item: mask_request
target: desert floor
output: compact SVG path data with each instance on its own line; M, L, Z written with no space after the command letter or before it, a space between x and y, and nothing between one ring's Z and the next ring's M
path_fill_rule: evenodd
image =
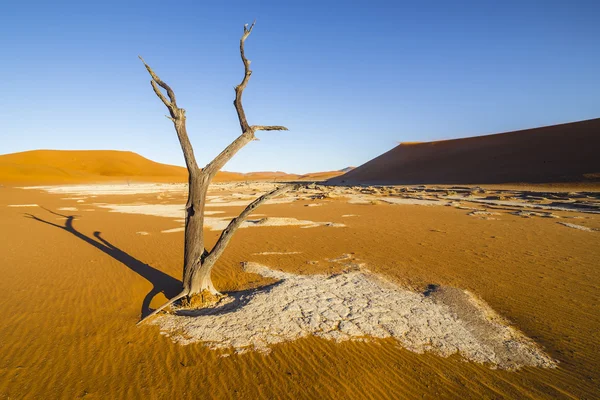
M176 208L186 202L184 185L132 185L38 188L0 187L0 398L35 398L191 398L597 398L600 388L600 269L600 202L598 193L580 189L506 188L342 188L312 186L273 204L262 205L248 227L238 231L214 271L215 286L222 291L231 292L268 285L268 279L243 271L240 262L256 262L278 271L306 274L335 274L358 265L418 294L435 284L463 289L475 294L557 361L556 368L526 367L513 371L465 360L459 355L443 357L431 352L420 354L406 349L393 338L338 342L312 336L271 346L270 352L214 350L202 343L178 344L155 324L135 325L141 317L179 292L183 253L182 212ZM216 184L209 192L214 230L222 226L225 217L234 217L252 197L269 190L273 184ZM206 229L208 244L215 243L220 231ZM306 223L286 227L291 218Z

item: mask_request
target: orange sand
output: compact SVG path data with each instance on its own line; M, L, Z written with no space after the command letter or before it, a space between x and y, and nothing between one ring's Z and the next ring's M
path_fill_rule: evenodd
M0 183L11 185L20 184L79 183L102 182L187 182L187 170L182 167L158 163L145 158L136 153L125 151L103 150L35 150L24 152L0 155ZM313 181L328 179L342 174L342 171L317 172L303 175L289 174L282 172L261 172L241 173L221 171L215 176L215 182L256 180L275 181L309 180Z
M179 346L160 334L156 326L135 327L143 307L159 305L179 290L184 239L181 233L161 234L161 230L173 228L172 218L111 213L90 203L164 202L155 195L102 196L80 203L63 195L0 187L0 339L0 397L5 398L185 398L507 398L593 398L598 396L600 377L600 282L598 232L586 232L568 228L549 218L524 218L504 213L496 220L484 220L468 216L469 211L450 207L377 204L349 204L341 200L323 200L320 207L304 207L309 201L262 206L259 212L267 215L347 224L346 228L267 227L243 229L237 233L215 270L215 285L224 292L262 284L256 275L241 272L239 261L254 261L294 273L336 272L340 265L325 261L350 252L375 272L420 291L432 283L468 289L482 298L560 362L557 369L526 368L517 372L499 371L458 359L416 354L399 347L395 341L385 340L372 343L335 343L313 338L277 345L269 356L251 352L226 358L200 345ZM567 221L600 229L600 215L558 212L554 214L583 217ZM66 215L74 215L75 234L60 228L67 220L39 207L6 207L33 203ZM241 207L214 208L233 216ZM205 231L210 242L216 241L219 231ZM294 254L257 255L261 252L299 252ZM77 207L78 211L56 211L64 207ZM183 196L168 202L184 203ZM27 213L47 222L29 218Z

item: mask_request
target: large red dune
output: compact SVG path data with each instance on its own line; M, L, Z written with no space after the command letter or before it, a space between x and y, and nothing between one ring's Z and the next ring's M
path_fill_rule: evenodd
M479 184L600 182L600 118L589 120L497 134L450 140L418 143L404 143L341 176L331 179L330 183L361 184Z

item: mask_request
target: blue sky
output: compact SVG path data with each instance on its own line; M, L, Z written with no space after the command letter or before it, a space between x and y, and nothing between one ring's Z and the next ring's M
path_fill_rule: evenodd
M596 1L339 1L250 1L38 2L19 0L0 5L0 35L2 87L0 93L0 154L41 148L132 150L156 161L185 165L172 124L163 116L168 112L150 89L149 77L137 57L140 53L161 77L175 89L179 105L187 110L188 129L199 163L206 164L240 133L232 99L243 72L237 45L245 22L258 21L245 49L254 72L243 99L250 124L286 125L290 132L263 132L223 168L230 171L279 170L298 173L337 169L363 163L404 141L425 141L477 135L600 117L600 2Z

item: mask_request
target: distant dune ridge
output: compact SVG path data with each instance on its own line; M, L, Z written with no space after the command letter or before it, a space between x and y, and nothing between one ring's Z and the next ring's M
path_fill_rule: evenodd
M187 182L187 168L171 165L158 163L148 159L136 153L128 151L104 150L34 150L4 155L0 155L0 183L16 184L21 183L82 183L123 181L168 182ZM321 172L302 175L290 174L283 172L261 172L241 173L221 171L217 173L214 181L278 180L288 181L297 180L324 180L342 174L342 171Z
M581 182L600 183L600 118L589 120L498 134L459 139L417 143L404 143L341 176L330 179L328 183L341 184L464 184L537 183L556 183Z
M301 175L282 172L261 172L241 173L220 171L214 181L240 181L263 180L296 181L325 181L334 184L489 184L516 183L600 183L600 118L590 120L497 134L458 139L418 143L403 143L357 168L348 167L337 171L319 172ZM187 170L183 167L157 163L133 152L109 150L34 150L0 156L0 183L80 183L126 181L167 182L186 182Z
M35 150L4 155L0 155L0 181L9 182L83 182L120 180L131 179L147 181L157 179L161 181L167 181L171 180L181 182L187 180L187 172L185 168L171 165L156 163L135 153L126 151L104 150Z

